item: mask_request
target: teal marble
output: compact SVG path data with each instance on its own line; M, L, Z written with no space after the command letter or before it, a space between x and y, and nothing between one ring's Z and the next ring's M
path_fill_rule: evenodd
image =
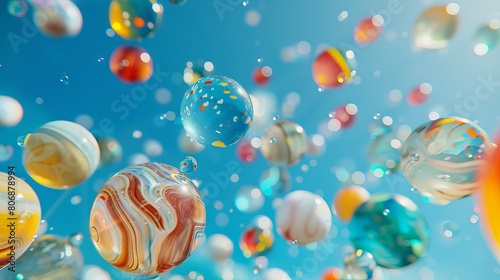
M426 222L421 215L415 203L406 197L396 194L378 194L372 196L369 200L361 205L354 214L349 226L350 234L350 238L355 248L371 254L379 266L391 269L404 267L413 263L425 254L428 246L430 231Z

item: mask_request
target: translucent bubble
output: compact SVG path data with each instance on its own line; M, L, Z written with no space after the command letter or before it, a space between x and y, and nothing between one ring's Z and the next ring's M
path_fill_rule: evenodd
M473 224L476 224L479 220L479 219L478 215L473 215L471 216L469 221Z
M458 236L460 232L459 226L455 223L451 221L444 221L441 226L442 234L447 238L454 238Z
M270 139L270 143L275 143L276 141L275 137L271 137Z
M411 154L410 159L413 161L418 161L419 159L419 154Z
M29 134L25 136L20 136L17 138L17 142L18 146L22 147L24 146L26 141L30 134Z
M195 158L190 156L186 156L181 162L180 165L180 169L183 173L188 174L194 172L197 168L197 162Z
M27 211L23 211L19 216L19 221L22 223L29 222L27 221L31 220L32 216L33 216L31 212Z
M485 55L490 51L495 48L500 40L500 30L495 23L497 21L492 21L487 25L480 27L475 36L474 41L473 49L475 54L479 56Z
M105 59L101 57L100 59L99 57L97 61L99 62L103 62L104 60Z

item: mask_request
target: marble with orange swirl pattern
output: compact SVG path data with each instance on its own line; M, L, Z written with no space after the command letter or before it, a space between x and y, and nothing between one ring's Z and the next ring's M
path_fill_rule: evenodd
M91 212L90 221L90 230L93 244L101 256L112 265L121 270L136 275L156 275L167 271L177 266L186 260L193 252L200 242L206 222L206 215L204 203L196 187L191 180L174 167L160 163L147 163L127 167L109 179L102 188L95 199Z

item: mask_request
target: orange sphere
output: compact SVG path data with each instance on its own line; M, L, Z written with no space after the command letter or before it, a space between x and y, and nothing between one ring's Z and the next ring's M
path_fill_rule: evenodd
M110 70L121 80L128 83L146 82L152 75L153 71L153 63L151 57L145 49L135 46L121 46L112 53L110 60Z
M327 268L329 269L325 270L322 276L321 280L341 280L343 275L343 273L342 269L334 267L330 268Z
M380 35L382 31L382 26L381 28L382 21L380 16L376 16L372 17L366 18L359 22L355 28L354 33L354 37L357 42L361 44L368 44L374 42Z
M318 55L313 64L312 69L312 76L317 85L327 88L337 88L349 82L352 77L354 72L352 67L355 62L353 52L348 52L350 56L348 58L347 53L342 52L335 48L330 47Z
M500 173L498 172L500 169L500 151L499 147L494 149L490 149L490 153L486 161L478 175L481 182L477 198L478 205L480 209L480 219L482 223L483 232L486 236L489 242L492 251L500 262ZM500 143L500 134L495 143Z
M334 202L334 208L338 217L345 222L350 221L354 213L360 205L367 201L370 197L369 192L365 188L358 186L354 185L343 188L339 191L336 196Z

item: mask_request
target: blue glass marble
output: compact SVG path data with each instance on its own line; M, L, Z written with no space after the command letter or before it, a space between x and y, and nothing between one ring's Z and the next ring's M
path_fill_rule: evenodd
M197 168L197 162L195 158L190 156L187 156L182 160L180 164L180 168L179 168L183 173L188 174L194 172Z
M430 231L426 222L421 215L415 203L409 199L403 196L395 194L379 194L373 196L356 210L349 225L349 229L351 234L350 238L355 248L372 254L375 260L379 266L392 269L404 267L416 261L425 254L428 246Z
M253 116L253 107L250 98L245 89L232 79L222 76L215 76L211 75L203 78L199 80L187 90L181 104L181 119L186 132L201 144L214 146L223 148L234 144L240 140L247 132L251 124Z

